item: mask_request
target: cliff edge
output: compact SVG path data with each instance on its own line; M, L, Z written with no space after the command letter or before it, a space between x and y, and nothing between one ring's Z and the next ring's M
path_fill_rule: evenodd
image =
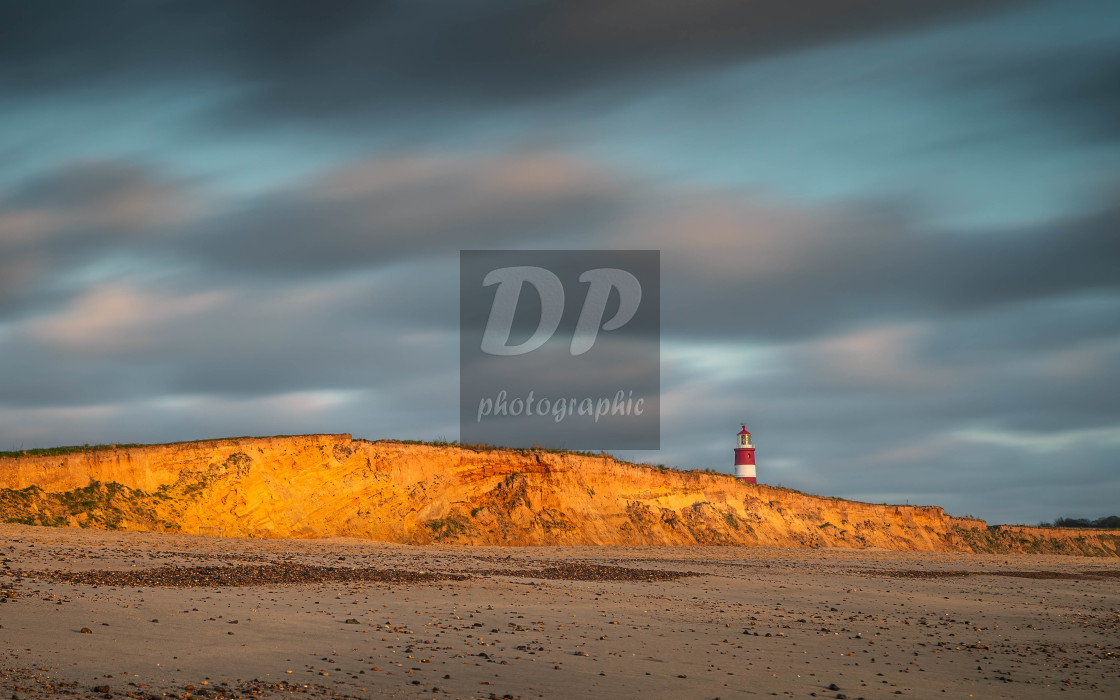
M742 545L746 546L879 548L915 551L1016 552L1120 556L1120 532L989 526L982 520L947 516L940 507L879 505L802 494L788 489L743 484L728 475L681 471L619 462L609 457L530 450L488 449L352 439L350 435L303 436L235 439L0 457L0 521L47 525L195 533L212 532L245 537L361 537L409 544L520 545Z

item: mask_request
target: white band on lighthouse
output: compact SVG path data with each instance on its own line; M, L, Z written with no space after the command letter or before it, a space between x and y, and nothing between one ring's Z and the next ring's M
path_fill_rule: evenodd
M736 471L735 476L738 478L752 478L756 477L756 469L754 464L744 464L742 465L736 465Z

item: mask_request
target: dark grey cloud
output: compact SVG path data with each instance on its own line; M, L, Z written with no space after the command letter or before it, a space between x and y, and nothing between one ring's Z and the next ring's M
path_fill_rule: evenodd
M1028 50L1011 51L995 46L974 46L947 60L914 69L929 77L949 97L999 96L1013 110L1040 120L1049 138L1067 138L1071 140L1113 143L1120 138L1120 51L1113 42L1086 41L1077 45L1033 46ZM1101 4L1102 22L1116 22L1120 15L1114 5ZM988 138L999 138L1001 134L993 133Z
M442 107L527 101L665 77L674 73L841 41L912 30L1023 4L1012 0L946 0L842 2L831 0L771 0L747 3L715 0L687 3L641 0L456 3L357 2L315 3L288 1L228 3L160 2L87 3L79 1L0 2L2 84L13 90L36 92L113 85L207 79L230 82L246 90L241 107L256 120L264 115L318 118Z
M1087 130L1089 136L1114 141L1120 138L1120 50L1109 53L1090 54L1078 70L1066 80L1058 80L1045 85L1031 96L1041 108L1053 113L1064 125Z
M725 207L708 201L697 208L686 201L676 212L667 211L660 224L640 224L622 238L627 245L659 247L663 252L665 334L694 339L736 338L759 341L788 339L841 330L860 323L970 314L987 308L1049 298L1120 290L1120 242L1114 233L1120 225L1120 208L1111 205L1091 215L1012 230L944 233L926 231L911 217L895 207L820 208L807 215L777 213L733 202ZM727 323L728 308L746 309L742 323Z

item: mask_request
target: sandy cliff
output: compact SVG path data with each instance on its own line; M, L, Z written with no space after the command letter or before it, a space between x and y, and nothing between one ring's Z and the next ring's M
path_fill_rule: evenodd
M0 457L0 520L45 524L198 533L200 527L221 528L226 536L277 537L355 536L405 543L610 545L691 544L812 547L878 547L898 550L1077 553L1111 556L1120 555L1120 532L989 527L981 520L948 516L938 507L876 505L807 495L784 489L741 484L729 476L661 469L622 463L609 458L532 451L490 450L354 440L347 434L251 438L76 452L43 456Z

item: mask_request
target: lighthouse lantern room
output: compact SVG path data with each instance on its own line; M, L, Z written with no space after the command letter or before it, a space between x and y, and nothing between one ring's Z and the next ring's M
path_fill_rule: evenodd
M750 432L746 430L745 424L741 424L742 429L738 434L737 444L734 450L735 458L735 476L740 480L752 484L756 484L755 449Z

